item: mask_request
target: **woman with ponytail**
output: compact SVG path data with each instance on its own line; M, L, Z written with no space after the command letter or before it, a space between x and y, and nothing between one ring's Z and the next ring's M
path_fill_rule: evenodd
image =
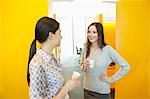
M54 56L52 52L54 48L60 45L61 38L61 31L59 25L59 23L55 20L51 18L47 17L42 17L37 23L35 29L35 37L31 45L29 58L28 65L27 79L30 91L30 99L65 99L65 98L69 91L79 86L80 84L80 80L79 78L69 79L64 85L64 77L63 77L61 64L59 62ZM36 48L36 41L37 41L42 44L40 48Z

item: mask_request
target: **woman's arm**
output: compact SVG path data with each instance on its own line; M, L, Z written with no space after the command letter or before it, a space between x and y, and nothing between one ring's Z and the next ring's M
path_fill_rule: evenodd
M65 96L68 94L69 90L64 87L62 87L62 88L58 94L51 99L65 99Z
M65 97L68 93L70 91L74 89L75 88L80 86L80 78L76 77L78 78L71 79L70 78L67 82L61 89L56 96L55 96L51 99L65 99Z
M84 66L85 62L85 47L84 47L81 54L80 63L80 68L82 72L84 72L88 69Z
M30 75L30 89L29 87L30 91L30 99L43 99L43 98L46 94L46 93L45 89L44 89L46 85L45 85L44 81L45 81L44 75L43 72L44 74L42 66L35 64L34 65L30 65L29 69Z
M107 79L108 84L109 83L112 83L118 80L123 77L123 76L129 72L130 68L130 66L124 58L119 55L119 53L117 53L117 51L110 46L109 47L109 54L112 60L113 61L119 65L121 67L119 71L118 71L111 77Z

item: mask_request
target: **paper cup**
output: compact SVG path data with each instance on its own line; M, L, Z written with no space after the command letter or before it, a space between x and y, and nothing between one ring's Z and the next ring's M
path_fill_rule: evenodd
M65 99L69 99L69 95L67 94L66 93Z
M94 66L95 60L91 59L89 59L89 62L90 64L89 68L93 68Z
M81 75L79 72L75 71L73 71L72 78L72 79L76 77L80 77Z

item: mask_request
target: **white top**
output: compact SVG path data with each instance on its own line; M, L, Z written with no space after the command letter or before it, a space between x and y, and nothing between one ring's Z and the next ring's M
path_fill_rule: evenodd
M118 80L126 74L130 69L130 67L128 63L109 45L106 45L102 50L100 49L98 50L94 53L90 53L90 55L91 56L87 57L95 60L94 67L92 68L84 69L86 68L81 68L82 71L85 71L85 75L83 87L88 90L99 93L103 94L107 94L110 93L110 83L112 83ZM114 62L121 66L120 70L115 73L112 77L108 78L106 82L104 82L100 81L98 77L99 77L100 74L107 74L107 68L111 62ZM85 53L86 49L83 49L81 57L81 63L85 57Z

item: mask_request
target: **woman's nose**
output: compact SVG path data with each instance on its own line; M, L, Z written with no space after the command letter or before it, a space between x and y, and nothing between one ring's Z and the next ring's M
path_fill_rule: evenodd
M93 33L89 33L89 36L93 36Z

